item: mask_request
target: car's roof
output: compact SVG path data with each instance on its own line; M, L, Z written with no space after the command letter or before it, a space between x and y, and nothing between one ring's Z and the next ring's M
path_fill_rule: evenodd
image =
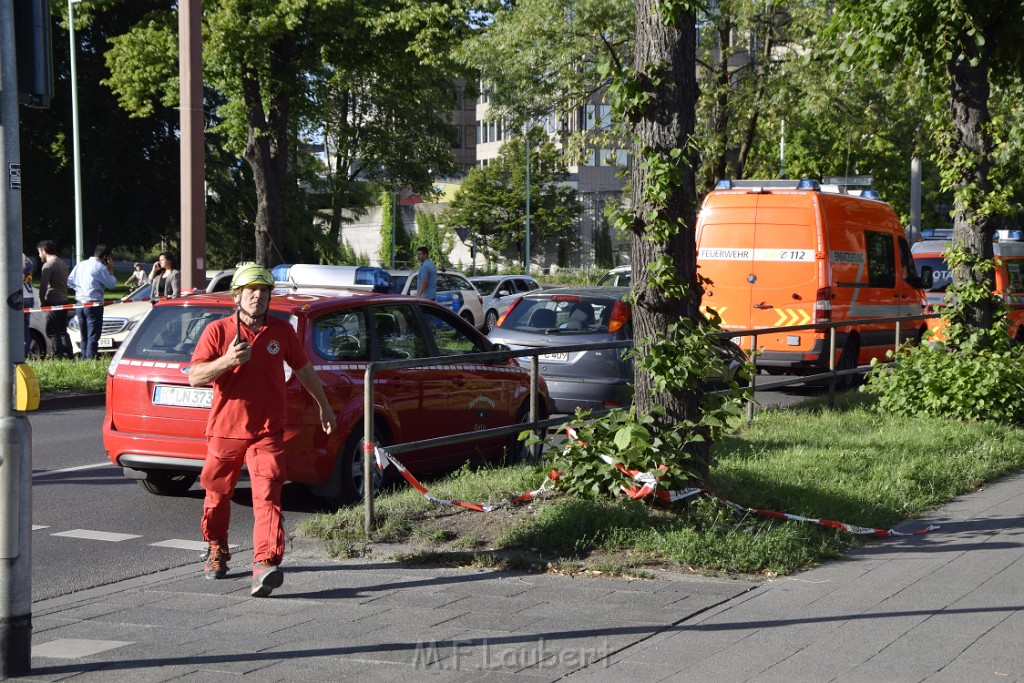
M409 297L393 294L388 294L352 289L298 288L276 288L271 293L269 309L294 314L304 311L315 311L336 306L339 301L347 301L355 305L364 305L374 303L397 303L406 304L410 301ZM200 293L160 302L157 306L221 305L236 306L230 292L217 292L215 293Z
M599 287L596 286L592 287L561 287L548 289L536 290L523 295L524 298L535 299L540 298L544 299L556 296L583 296L605 298L613 298L620 299L629 293L630 289L626 287Z
M507 274L505 275L497 275L475 276L469 278L472 282L481 281L496 281L508 278L522 278L531 280L535 279L530 276L522 274Z

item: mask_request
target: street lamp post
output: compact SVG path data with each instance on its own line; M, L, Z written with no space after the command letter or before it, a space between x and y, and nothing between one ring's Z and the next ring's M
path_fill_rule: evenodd
M526 162L525 187L526 185L525 200L525 273L528 277L531 273L530 265L531 259L530 254L531 250L530 239L531 235L530 222L530 152L529 127L527 127L525 138L526 150L525 158Z
M72 112L73 164L75 215L75 263L81 262L84 258L82 202L79 132L79 116L77 90L77 52L74 19L74 5L82 0L68 0L68 15L69 27L71 86Z

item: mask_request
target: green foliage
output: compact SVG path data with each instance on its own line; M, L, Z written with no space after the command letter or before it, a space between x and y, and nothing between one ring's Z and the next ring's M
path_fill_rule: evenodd
M416 240L416 248L423 246L427 247L429 256L439 268L452 268L450 257L455 245L455 236L453 231L446 226L440 225L435 215L416 211L415 216L417 227Z
M28 360L39 381L41 394L45 397L63 393L77 394L104 391L110 359L98 358L85 360L52 359Z
M598 227L596 235L594 239L594 253L595 265L599 268L603 268L608 269L614 266L614 253L611 230L609 223L606 216L602 215L601 221Z
M555 485L560 489L585 498L614 497L619 495L622 487L631 488L636 482L629 476L603 460L601 456L606 456L627 469L660 474L660 486L670 491L692 485L695 471L691 443L719 439L725 430L737 427L743 418L742 405L735 390L726 397L715 397L705 394L704 399L708 406L699 425L668 421L663 407L655 406L649 414L638 415L635 409L616 409L601 417L592 419L588 411L579 413L565 425L576 431L577 438L566 442L560 452L553 439L548 453L552 464L561 474Z
M1006 303L992 292L990 275L995 265L991 259L983 259L960 248L950 248L945 256L951 269L964 268L980 276L964 282L954 282L947 291L947 304L941 308L941 333L944 340L901 349L895 357L897 364L892 367L874 363L863 390L878 396L878 410L898 415L923 416L1017 424L1024 424L1024 402L1019 401L1024 389L1024 349L1012 341L1009 335L1009 312ZM968 315L982 300L994 309L994 320L990 328L978 328Z
M530 145L530 218L531 240L533 244L556 240L571 246L577 243L576 221L582 210L574 189L567 186L568 174L564 159L541 128L531 128L527 136L518 136L502 146L498 157L485 168L473 168L449 206L438 219L449 228L466 227L476 236L477 247L489 261L504 260L508 250L522 257L525 239L526 195L526 139Z

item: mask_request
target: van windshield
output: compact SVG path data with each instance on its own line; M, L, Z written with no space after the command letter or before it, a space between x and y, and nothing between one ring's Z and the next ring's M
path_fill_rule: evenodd
M952 274L944 257L923 257L915 256L914 261L918 275L921 275L923 266L931 267L932 271L933 284L931 288L926 291L935 292L945 292L952 281Z

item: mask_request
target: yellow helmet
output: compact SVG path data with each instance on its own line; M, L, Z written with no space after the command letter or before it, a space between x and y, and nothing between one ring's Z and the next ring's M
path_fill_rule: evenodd
M258 263L252 262L247 262L239 265L234 272L231 283L231 291L236 292L246 287L257 285L265 285L271 288L274 286L274 279L270 271Z

